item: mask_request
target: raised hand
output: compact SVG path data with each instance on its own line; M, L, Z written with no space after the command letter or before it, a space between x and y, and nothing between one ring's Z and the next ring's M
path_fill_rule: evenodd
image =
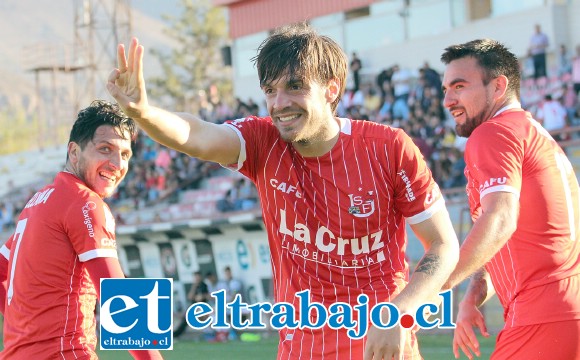
M133 38L128 52L128 59L125 55L125 48L123 44L119 44L117 49L118 69L113 69L109 76L107 84L107 89L111 95L117 102L126 115L132 118L143 118L149 107L144 79L142 70L144 49L142 45L139 45L137 38Z
M473 354L479 357L481 354L478 340L473 329L474 326L478 327L481 333L485 337L489 337L484 318L482 314L475 305L462 302L459 307L453 341L453 350L455 358L459 358L459 349L461 349L469 359L473 359Z

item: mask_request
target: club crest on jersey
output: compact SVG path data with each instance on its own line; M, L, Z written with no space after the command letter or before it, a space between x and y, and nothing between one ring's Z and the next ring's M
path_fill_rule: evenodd
M370 198L364 198L360 195L349 194L348 196L350 200L350 206L348 209L349 214L359 218L368 217L374 213L375 209L375 199L370 197L374 195L374 191L368 191L366 195Z

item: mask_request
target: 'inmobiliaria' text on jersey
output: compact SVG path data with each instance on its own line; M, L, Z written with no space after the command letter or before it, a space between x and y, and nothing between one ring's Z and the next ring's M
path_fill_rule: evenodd
M362 293L369 295L371 306L378 302L391 301L406 285L408 278L408 266L405 256L407 244L405 220L411 224L422 222L444 207L444 200L421 154L410 138L401 130L366 121L340 119L341 131L338 141L328 153L319 157L302 157L289 142L285 142L269 118L248 117L228 123L239 135L242 145L239 161L233 166L256 183L259 195L271 250L275 301L297 304L295 293L307 289L311 290L311 300L328 306L337 302L356 304L358 295ZM278 357L286 359L316 359L335 358L362 359L364 341L353 341L345 335L345 331L324 327L314 330L310 329L282 330Z

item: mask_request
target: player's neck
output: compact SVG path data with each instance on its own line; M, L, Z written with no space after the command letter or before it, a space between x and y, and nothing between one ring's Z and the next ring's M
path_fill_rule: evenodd
M338 141L340 134L340 123L338 119L334 117L324 123L324 125L319 128L317 132L307 139L293 142L292 145L303 157L319 157L329 152Z
M507 110L521 107L521 104L515 99L511 97L506 97L508 98L503 99L503 101L498 102L494 108L492 113L493 115L492 117L498 116L498 115Z
M78 172L74 166L69 162L67 162L63 171L72 175L82 180L83 179Z

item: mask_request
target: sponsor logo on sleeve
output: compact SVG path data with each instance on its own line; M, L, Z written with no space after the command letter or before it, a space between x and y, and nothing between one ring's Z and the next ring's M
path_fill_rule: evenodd
M83 207L81 209L83 216L83 222L85 225L87 229L88 233L89 236L94 238L95 234L95 230L93 226L92 221L93 220L90 215L90 212L96 209L97 206L95 202L91 201L87 201Z
M405 196L406 197L408 202L412 202L416 199L415 195L411 186L411 182L405 170L400 170L397 174L405 184L406 193Z
M503 185L507 183L507 177L499 177L497 178L491 178L487 179L484 183L480 185L479 190L480 193L487 189L492 187L494 186Z
M438 186L435 186L427 195L425 199L425 205L429 206L430 205L436 200L440 198L441 194L440 190Z

